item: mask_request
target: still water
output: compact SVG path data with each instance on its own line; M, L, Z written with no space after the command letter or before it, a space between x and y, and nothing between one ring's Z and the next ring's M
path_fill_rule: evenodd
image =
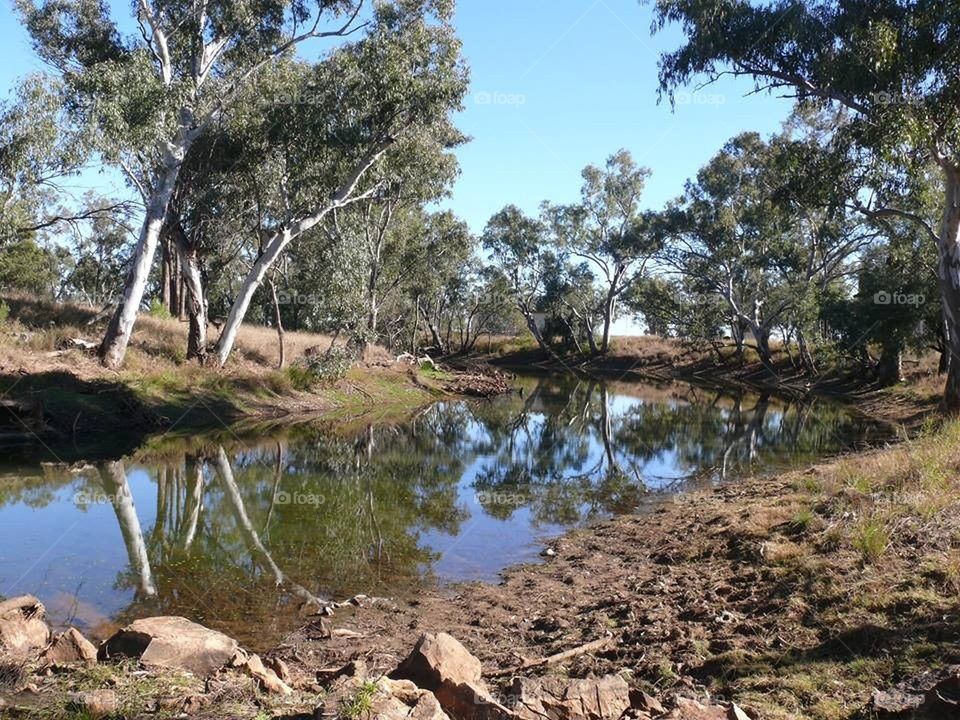
M755 395L733 395L676 384L665 387L545 377L520 380L524 392L487 401L438 403L400 424L367 425L362 421L224 431L207 437L158 436L130 457L97 463L5 468L0 476L0 597L32 592L44 602L55 626L73 624L96 639L138 615L179 614L259 644L272 642L297 622L298 609L317 598L341 599L356 593L399 596L423 586L467 580L493 580L509 564L536 559L544 540L571 527L618 512L637 511L669 493L757 472L771 472L885 437L889 432L826 400L794 405Z

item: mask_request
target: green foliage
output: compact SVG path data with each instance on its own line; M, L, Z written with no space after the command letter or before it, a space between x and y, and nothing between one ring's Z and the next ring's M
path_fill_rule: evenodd
M309 356L289 366L285 371L294 389L302 391L308 391L320 385L329 385L343 378L352 365L354 358L349 350L340 346L334 346L327 353Z
M344 720L359 720L371 709L373 699L378 690L378 683L373 680L365 680L357 689L349 699L345 700L339 709L339 716Z
M890 541L889 531L884 523L879 518L869 517L859 523L852 533L852 544L862 555L866 562L876 562L886 550Z
M26 292L34 295L48 297L53 296L59 277L56 255L29 240L23 240L11 243L0 249L0 290Z
M10 313L10 308L8 304L0 299L0 323L4 323L8 320Z
M169 319L172 317L168 308L159 298L152 298L148 310L148 314L152 317L160 319Z

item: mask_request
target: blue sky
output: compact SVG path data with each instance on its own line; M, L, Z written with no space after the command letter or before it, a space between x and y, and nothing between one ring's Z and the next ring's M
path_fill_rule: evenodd
M726 140L742 130L775 131L790 110L791 102L761 94L744 97L753 88L747 81L726 80L698 91L691 87L673 111L666 101L657 105L657 62L660 52L678 47L681 37L675 27L651 37L651 8L634 0L459 0L456 22L472 72L472 88L457 123L474 140L459 151L462 173L446 205L466 219L474 231L480 232L489 216L510 202L534 214L541 200L568 202L577 198L582 167L599 163L622 146L653 171L645 197L648 207L658 207L681 192L685 179L693 175ZM0 90L8 93L19 76L43 67L33 54L27 38L8 2L0 12L0 45L6 62L0 64ZM77 186L111 184L112 174L89 173L77 181ZM128 2L113 1L116 15L129 28Z

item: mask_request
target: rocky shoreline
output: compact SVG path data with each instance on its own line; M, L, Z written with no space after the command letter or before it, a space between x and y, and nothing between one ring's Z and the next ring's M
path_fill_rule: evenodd
M44 619L44 605L33 596L21 596L0 603L0 676L7 687L0 696L2 717L69 717L104 718L167 717L236 717L237 708L224 702L224 697L249 693L251 680L257 690L250 697L250 717L265 717L264 709L285 706L281 717L401 720L609 720L694 719L745 720L751 717L734 703L705 704L678 696L670 710L648 693L632 690L622 675L610 674L597 678L570 679L560 675L526 678L518 670L545 667L599 648L596 644L514 669L491 673L496 684L486 681L481 662L449 633L423 633L403 661L387 673L371 670L363 659L354 659L340 667L297 673L277 654L264 659L241 648L235 639L180 617L155 617L136 620L96 647L74 627L53 636ZM120 687L116 677L104 677L103 687L69 690L71 677L105 664L127 674L129 682ZM169 693L179 678L187 681L174 694ZM351 604L360 605L367 599L359 595ZM156 682L163 675L169 682Z

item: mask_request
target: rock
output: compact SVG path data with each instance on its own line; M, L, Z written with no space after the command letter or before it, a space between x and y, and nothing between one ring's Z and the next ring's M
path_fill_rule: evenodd
M730 703L727 712L727 720L752 720L748 714L744 710L734 703Z
M555 676L532 679L519 678L514 681L511 694L514 700L513 711L524 720L542 720L547 717L551 720L617 720L630 706L630 693L628 683L619 675L609 675L599 679L584 679L570 680Z
M412 681L382 678L372 683L362 676L344 675L327 689L323 702L317 709L315 717L340 717L351 716L360 711L362 717L377 720L449 720L436 697L430 692L417 687Z
M77 630L72 627L56 637L53 641L43 652L40 657L43 663L49 665L63 665L75 663L82 663L90 667L97 663L97 648Z
M467 718L471 720L494 718L511 718L515 715L507 708L494 699L481 677L482 668L479 660L467 651L461 643L447 633L428 634L421 636L408 657L390 674L390 678L396 680L410 680L419 688L433 692L445 712L455 718Z
M459 684L466 683L482 683L482 669L480 661L475 657L458 641L447 633L429 634L422 635L408 656L389 676L394 679L407 679L413 681L418 687L435 692L443 683Z
M927 671L908 679L889 689L875 691L867 708L871 715L879 718L909 716L938 717L957 714L957 709L960 705L960 666L952 666L933 671Z
M0 647L13 655L31 655L47 645L50 637L50 631L44 619L45 609L43 605L36 597L24 595L0 602Z
M290 684L291 676L288 665L279 657L272 657L267 660L266 664L277 676L281 680L285 683Z
M630 691L630 699L631 707L645 712L655 716L663 714L667 711L658 699L642 691Z
M265 667L258 655L254 654L249 657L243 669L252 677L256 679L263 690L270 693L287 695L291 693L292 689L271 670Z
M93 691L72 694L69 698L70 704L75 708L93 718L103 718L116 714L119 709L119 702L115 690L97 690Z
M690 699L678 697L676 701L676 707L663 717L663 720L727 720L727 709L719 705L705 705Z
M119 631L101 645L98 658L104 660L116 657L137 657L144 666L186 670L200 677L208 677L232 661L239 648L236 640L183 618L174 616L163 616L137 620Z

